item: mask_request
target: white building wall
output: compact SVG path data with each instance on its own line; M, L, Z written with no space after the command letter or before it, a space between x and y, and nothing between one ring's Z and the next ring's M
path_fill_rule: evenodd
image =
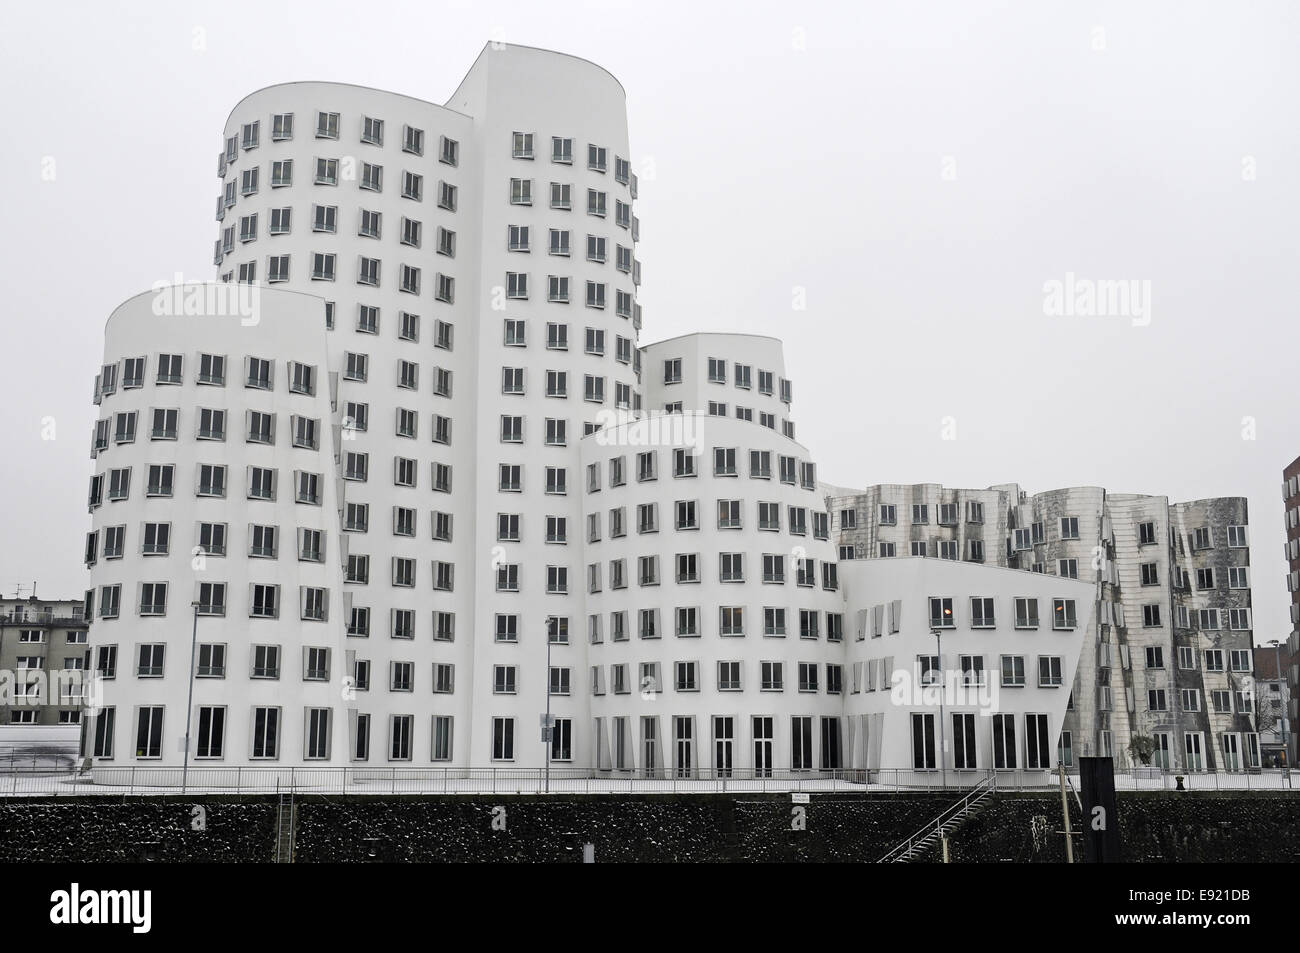
M631 182L616 181L615 160L629 158L625 93L611 74L583 59L524 48L486 49L448 104L475 117L471 143L482 184L476 209L478 274L474 323L477 327L476 406L472 419L477 440L475 520L472 544L475 632L470 690L483 701L474 718L469 759L475 764L494 760L493 718L513 718L514 764L540 766L544 755L536 724L546 705L545 622L550 616L568 620L569 643L554 646L552 664L579 672L585 669L583 640L576 635L582 619L580 522L582 514L579 445L582 434L618 405L619 387L625 388L623 408L630 411L640 390L633 364L638 342L633 309L617 309L617 292L635 297L632 274L616 268L617 247L634 248L631 230L616 223L616 201L632 206ZM585 750L587 722L580 695L553 699L553 714L574 719L578 750ZM518 642L504 643L493 638L497 614L517 616ZM518 677L513 695L493 692L494 668L514 665ZM498 478L501 464L520 466L523 484L518 492L500 492ZM518 592L499 592L494 567L503 564L518 567ZM522 417L523 442L506 444L501 439L502 415ZM518 542L498 540L498 516L516 514L521 524ZM503 395L503 368L522 369L524 393ZM550 275L569 279L568 303L548 300ZM549 255L549 230L569 232L569 255ZM563 447L546 443L547 419L563 421L568 433ZM508 272L528 276L527 298L508 298ZM510 227L528 227L531 251L510 251ZM516 157L512 147L514 132L532 135L533 159ZM568 543L548 542L547 517L566 520ZM552 138L572 141L572 163L552 162ZM524 321L525 345L509 345L505 335L505 320ZM570 210L551 207L552 182L570 186ZM531 204L512 204L512 179L531 183ZM567 593L548 592L548 575L555 568L568 572ZM567 374L567 397L548 396L548 374ZM566 492L548 492L547 467L564 471ZM548 347L548 325L560 325L567 334L567 348ZM605 241L605 261L594 261L587 256L588 235ZM589 145L605 150L605 172L588 167ZM604 307L587 306L588 281L604 288ZM604 195L605 215L588 213L588 190ZM603 350L588 353L588 330L603 334ZM585 383L589 376L599 381L604 393L587 397ZM625 360L619 360L619 339L625 340Z
M584 539L594 516L600 539L586 546L585 585L594 566L600 589L587 595L589 670L582 673L591 693L591 715L599 731L590 764L663 776L666 771L754 769L754 718L772 718L773 765L790 769L790 717L840 718L843 694L832 690L830 665L842 670L843 597L836 582L834 553L815 488L780 480L778 456L806 459L805 448L754 422L696 414L672 414L604 430L583 440L584 466L597 468L599 490L585 494ZM675 475L674 450L695 453L693 476ZM723 554L740 554L741 580L723 578ZM782 685L763 688L763 663L780 663ZM716 450L735 450L735 474L715 469ZM694 502L696 525L677 526L677 503ZM677 609L695 609L696 632L678 632ZM656 559L658 583L641 584L640 559ZM643 638L640 610L657 610L656 635ZM696 576L678 579L677 555L694 555ZM643 532L638 508L650 506L657 515L657 530ZM653 719L658 758L646 756L646 719ZM770 455L770 476L751 467L751 451ZM842 760L818 749L810 765L842 767ZM614 562L621 560L627 569L626 588L613 588ZM760 526L760 501L775 507L776 523ZM627 477L622 485L611 485L611 462L620 460ZM739 685L722 681L721 663L735 663ZM613 511L625 513L626 533L612 537ZM800 664L815 671L815 684L800 689ZM679 684L677 665L693 665L694 680ZM723 608L741 610L740 632L730 616L724 632ZM626 638L615 638L616 613L626 613ZM646 458L654 459L654 479L638 479ZM802 585L797 562L810 559L812 574ZM616 690L619 666L626 673L622 691ZM676 742L687 735L692 742L689 751ZM628 756L619 761L620 733ZM731 503L740 519L733 526ZM728 503L724 522L719 504ZM731 719L723 730L716 719ZM652 675L641 666L657 666Z
M1092 623L1092 585L1082 582L957 561L904 557L846 562L841 568L853 633L846 640L847 689L845 713L851 724L853 767L914 769L940 773L940 764L956 776L950 783L962 783L961 771L982 772L993 768L1041 770L1057 766L1058 741L1078 660ZM909 688L923 683L918 656L936 656L951 685L943 692L943 738L939 738L939 699L937 688L921 695ZM915 759L913 715L933 715L935 728L929 729L936 756L929 767ZM974 714L975 760L958 759L959 745L953 715ZM930 598L951 598L955 623L936 639L929 615ZM1049 742L1046 761L1028 747L1028 715L1045 715ZM987 688L958 683L963 655L982 658ZM1015 599L1037 599L1038 624L1032 627L1017 627ZM975 627L971 599L992 599L995 624ZM1074 601L1076 625L1058 627L1053 618L1053 604L1058 599ZM994 714L1011 720L1000 760L994 756ZM1024 671L1023 684L1002 676L1002 658L1020 658ZM1039 657L1057 659L1060 681L1039 679Z
M473 564L466 557L473 519L475 370L474 351L477 218L473 211L479 186L474 170L470 116L406 96L346 84L296 83L265 88L240 101L227 120L223 137L241 139L237 160L227 164L223 183L241 183L244 170L258 168L258 193L241 197L225 212L222 228L235 227L235 249L217 265L222 278L238 280L240 263L255 263L258 283L270 279L270 256L290 256L286 286L319 295L333 304L333 328L326 335L330 369L338 381L338 400L333 419L342 429L340 451L367 455L367 479L343 481L340 522L351 555L368 558L370 582L344 584L356 607L369 611L369 635L349 637L347 651L370 667L370 689L357 692L353 712L369 716L370 761L391 754L391 718L413 714L411 760L431 757L431 714L453 716L453 753L468 742L470 707L464 694L439 695L430 706L435 662L454 665L458 678L469 674L471 631L457 632L455 641L434 641L434 611L453 613L459 627L471 622ZM433 560L452 562L457 576L453 592L433 591ZM394 507L416 509L415 537L394 536ZM413 664L412 692L388 691L394 663ZM393 561L416 559L414 587L394 586ZM319 205L337 208L335 232L315 231L313 207ZM317 158L338 159L337 185L315 183ZM393 639L395 610L414 612L414 638ZM335 255L334 280L312 278L313 254ZM415 487L396 486L396 458L415 460ZM338 113L338 139L316 136L319 112ZM366 531L346 528L347 503L369 508ZM290 233L270 235L272 208L292 209ZM448 513L453 526L451 542L433 540L434 512ZM452 493L431 492L435 465L451 466ZM361 257L379 260L378 286L358 283ZM293 138L276 142L272 127L277 113L294 116ZM274 161L293 161L292 185L277 187L271 182ZM416 412L415 438L396 436L399 408ZM401 266L420 268L420 294L400 290ZM398 387L399 361L413 362L419 369L415 389ZM399 334L402 311L418 316L418 339L405 341ZM366 117L383 121L382 144L361 141ZM437 301L435 290L440 273L455 280L454 302ZM240 242L240 220L251 213L258 216L257 240ZM451 418L450 444L433 442L435 415ZM454 257L437 253L439 227L456 233ZM348 377L348 354L362 355L368 365L364 381ZM379 238L361 236L362 212L379 213ZM441 181L459 190L455 211L438 206ZM403 197L403 173L422 176L421 198ZM423 155L403 149L407 126L423 132ZM461 143L457 166L440 160L443 137ZM421 223L420 247L403 243L403 219ZM380 191L363 187L366 163L383 168ZM434 379L440 368L451 372L450 397L434 394ZM378 308L377 331L363 330L361 306ZM258 146L242 148L242 129L259 122ZM451 347L436 346L438 322L450 325ZM364 405L368 420L347 423L349 404ZM346 743L350 760L358 753L355 718Z
M128 388L120 373L114 390L99 397L100 418L114 420L118 414L137 413L134 440L111 444L96 455L94 472L130 467L129 496L91 507L92 531L98 534L98 556L90 570L96 609L91 642L97 665L107 649L116 649L116 666L104 684L104 704L113 714L112 745L96 763L179 764L182 759L194 602L204 582L226 584L226 612L198 618L198 642L225 645L226 677L194 678L194 708L224 705L227 745L215 764L248 763L254 707L281 709L279 754L267 763L304 763L304 710L314 707L333 711L331 744L322 764L343 759L339 673L345 649L334 453L322 301L308 295L262 288L256 323L236 317L157 315L156 305L179 299L170 288L130 298L111 314L105 330L105 363L122 367L125 358L145 358L142 386ZM139 708L163 706L162 744L155 755L138 748ZM278 585L281 604L276 618L249 618L252 584ZM278 527L278 559L249 558L251 523ZM253 645L280 646L280 678L251 678ZM245 441L247 412L273 413L277 427L273 446ZM277 474L275 500L248 500L248 467L272 468ZM300 588L319 587L330 593L326 619L306 621L300 612ZM196 553L200 522L226 525L226 555ZM226 466L226 492L221 498L196 495L202 464ZM293 415L320 421L319 449L294 448L291 441ZM225 410L226 433L223 441L198 439L200 408ZM323 532L323 560L310 562L298 559L296 532L301 527ZM271 390L244 387L246 356L273 362ZM330 679L314 681L303 678L305 648L329 649ZM140 677L136 668L142 643L166 646L160 677ZM321 474L319 505L295 502L295 471ZM165 611L157 615L140 614L141 586L147 582L167 585ZM178 409L176 439L153 439L150 419L155 408ZM318 371L314 394L290 393L290 361L309 365ZM148 494L149 465L174 466L174 490L170 496ZM198 383L201 354L225 356L225 385ZM144 552L145 523L170 525L169 549L164 555ZM181 384L158 383L158 354L182 356ZM108 528L125 528L121 557L104 553ZM104 592L111 586L121 586L120 611L114 618L104 612Z

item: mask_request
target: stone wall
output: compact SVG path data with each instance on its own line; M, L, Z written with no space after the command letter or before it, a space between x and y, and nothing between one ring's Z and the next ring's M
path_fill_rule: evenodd
M949 799L932 795L813 795L808 805L793 805L788 795L647 795L643 796L303 798L297 800L296 862L424 861L581 862L583 843L594 843L597 862L872 862L937 814ZM181 800L151 798L0 801L0 862L84 861L265 862L274 858L278 811L275 798L201 798ZM1117 806L1126 862L1268 862L1296 860L1295 843L1300 842L1300 796L1276 793L1120 793ZM997 796L953 834L949 844L953 862L1063 862L1064 852L1058 794L1005 794ZM1072 824L1077 831L1081 820L1071 797ZM922 861L941 860L937 846ZM1076 838L1076 859L1082 860L1082 846Z
M1273 793L1155 792L1117 794L1117 810L1121 833L1121 858L1128 863L1158 863L1293 862L1300 858L1295 845L1300 837L1300 796ZM949 843L951 862L1065 862L1060 795L1007 794L999 796L952 835ZM1073 796L1069 800L1072 830L1078 831L1082 822ZM1083 861L1082 838L1075 837L1075 862ZM924 860L940 862L941 848L935 847Z
M909 797L814 796L808 805L792 805L789 796L725 796L681 795L628 797L449 797L371 800L354 799L302 804L298 825L296 855L298 862L349 860L580 862L583 843L594 843L597 861L687 862L844 861L874 860L939 811L947 798ZM802 829L796 829L795 807L802 807Z
M139 798L120 801L101 798L71 799L62 798L56 801L0 800L0 863L67 861L102 862L255 862L273 859L276 827L276 804L265 800L230 801L213 798L189 798L184 801L156 798Z

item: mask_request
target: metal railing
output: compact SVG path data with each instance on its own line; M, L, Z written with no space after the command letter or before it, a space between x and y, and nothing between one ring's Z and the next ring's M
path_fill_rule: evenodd
M549 786L543 768L489 767L287 766L219 766L191 761L185 790L196 793L267 794L289 791L299 794L384 795L425 794L581 794L854 793L865 794L962 792L988 780L1000 793L1056 791L1060 781L1052 770L948 770L946 787L939 771L904 768L772 771L695 769L687 773L602 770L551 764ZM87 769L81 759L61 749L36 753L29 747L16 751L0 751L0 796L174 795L182 791L182 766L116 765L99 762ZM1236 791L1292 791L1292 782L1287 770L1270 769L1239 773L1116 771L1115 782L1117 791L1178 791Z
M967 791L963 797L947 807L905 840L901 842L879 859L878 863L887 863L909 858L915 850L943 835L950 824L954 824L970 812L971 808L996 791L997 787L997 773L991 770L984 778Z
M22 616L14 615L0 615L0 625L17 627L26 626L38 627L43 626L70 626L83 627L88 624L83 615L37 612L39 613L28 612Z

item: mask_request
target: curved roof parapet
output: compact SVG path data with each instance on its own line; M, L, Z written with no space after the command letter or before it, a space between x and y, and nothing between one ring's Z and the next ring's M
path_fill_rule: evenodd
M155 306L154 311L159 317L174 316L202 317L202 313L195 314L186 310L185 303L189 298L186 289L203 289L203 298L206 305L209 290L220 290L220 297L232 297L237 299L250 294L259 299L264 295L300 298L325 304L326 299L316 294L285 288L273 288L260 284L212 281L192 281L170 282L162 281L154 284L150 289L130 296L114 307L105 321L104 330L106 335L112 321L119 313L129 310L132 303L144 298L156 298L170 305L180 302L179 314L169 314L168 309ZM242 317L240 313L219 313L210 316ZM171 298L170 302L165 302L160 296Z
M1231 495L1227 496L1216 496L1184 501L1171 501L1171 505L1176 506L1192 506L1206 504L1233 502L1239 502L1244 503L1248 502L1248 497L1239 495Z
M783 348L783 339L770 335L755 334L747 332L705 331L695 331L640 345L643 350L694 337L723 337L746 338L773 341Z
M365 85L327 80L297 80L270 84L247 94L231 109L223 126L228 125L231 119L244 103L256 96L268 91L287 87L315 85L340 87L363 90L389 96L403 99L439 110L445 110L463 118L474 118L443 103L437 103L407 94Z
M518 50L575 60L589 65L603 72L617 84L626 98L626 89L618 78L606 68L588 59L568 53L543 48L497 41L489 41L484 46L460 83L446 102L450 102L456 98L464 84L465 79L471 74L485 55L490 52L501 52L507 50Z

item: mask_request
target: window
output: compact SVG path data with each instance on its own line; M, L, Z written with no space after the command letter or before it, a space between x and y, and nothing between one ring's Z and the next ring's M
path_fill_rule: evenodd
M676 692L694 692L699 690L698 673L698 663L691 661L674 663L674 683Z
M760 665L760 686L762 691L783 691L783 663L778 661L762 661Z
M109 471L109 478L108 501L114 501L126 500L129 496L129 488L131 468L117 468Z
M433 693L446 694L454 693L454 665L446 663L435 663L433 667Z
M278 618L279 586L270 584L252 584L251 589L251 602L249 616L255 618Z
M444 136L440 136L440 161L451 166L457 166L459 157L459 142Z
M743 607L731 606L720 607L719 614L720 621L719 634L725 637L744 635L744 612ZM693 632L690 634L698 634Z
M741 679L741 663L737 661L719 661L717 671L718 691L738 691L742 690Z
M293 139L293 125L294 113L286 113L284 114L275 114L272 118L272 133L271 137L272 141L285 141Z
M314 184L334 186L338 184L338 159L317 157L315 163Z
M935 715L928 713L912 713L911 718L911 727L913 758L913 768L919 770L932 770L937 767L936 752L936 744Z
M327 621L328 615L328 590L318 587L300 587L300 618L309 621ZM308 531L309 537L312 531Z
M1003 687L1023 687L1025 683L1024 657L1016 655L1002 655L1001 660L1001 683Z
M1039 687L1059 687L1063 684L1062 667L1062 658L1055 656L1039 656L1038 660L1039 672Z
M512 178L510 182L510 204L528 206L532 204L532 179Z
M1075 628L1077 625L1075 600L1065 599L1054 599L1053 604L1053 629L1062 630Z
M493 717L492 722L492 760L513 760L514 752L514 719L505 717Z
M403 151L422 156L424 153L424 131L410 126L403 126Z
M225 437L225 411L205 408L200 408L199 413L199 423L197 435L197 439L224 441Z
M144 523L143 555L166 555L169 550L170 523Z
M178 354L160 354L158 359L156 380L156 384L181 384L183 380L183 356Z
M970 624L972 628L991 628L995 626L994 599L985 597L971 597L971 619Z
M138 647L138 657L136 675L140 677L162 677L164 664L165 644L143 644Z
M394 692L412 692L414 679L414 663L402 661L392 661L390 665L389 691Z
M361 136L361 142L369 144L383 145L383 128L384 124L382 120L375 119L368 117L363 117L363 130Z
M152 706L137 708L137 733L135 757L141 759L153 759L161 757L163 714L164 710L162 706Z
M954 614L952 597L929 597L929 619L931 628L952 628L956 624Z

